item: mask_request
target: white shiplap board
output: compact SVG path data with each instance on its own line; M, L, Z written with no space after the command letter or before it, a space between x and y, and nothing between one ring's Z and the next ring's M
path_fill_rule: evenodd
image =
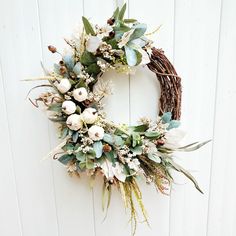
M63 38L69 37L74 28L80 24L82 14L88 17L95 23L105 23L117 5L121 5L123 1L72 0L68 1L24 0L0 0L0 132L1 157L0 176L0 235L9 236L43 236L92 235L96 236L107 235L130 235L130 227L128 223L129 214L124 212L122 202L118 192L114 191L107 219L103 222L104 214L101 209L101 179L96 180L94 188L90 190L88 180L85 175L78 179L69 177L61 164L50 160L41 162L41 158L58 142L53 128L41 111L34 109L25 97L32 84L20 82L23 79L41 74L40 59L48 68L59 58L47 51L47 45L52 44L62 50L65 46ZM163 48L183 79L183 113L182 120L183 126L190 134L185 141L199 140L213 138L213 143L199 151L175 158L195 175L204 191L204 195L199 194L185 178L175 174L176 180L170 197L160 195L151 187L141 183L144 201L150 217L151 229L142 224L137 228L137 235L184 236L219 236L223 235L232 236L236 235L236 190L234 186L235 172L234 138L236 113L234 107L236 97L234 68L236 64L236 33L234 24L236 20L236 2L232 0L218 0L196 1L192 0L142 1L129 0L127 16L139 19L148 24L149 32L162 25L158 33L152 36L158 48ZM112 80L114 85L113 94L106 101L106 109L110 118L116 122L134 124L142 115L154 118L157 111L157 99L159 95L159 87L154 75L140 67L135 76L119 75L113 73L105 75L104 80Z

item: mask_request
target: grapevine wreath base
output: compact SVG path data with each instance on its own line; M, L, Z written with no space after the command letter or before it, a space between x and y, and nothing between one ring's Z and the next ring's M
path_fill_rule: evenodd
M121 9L117 8L113 15L107 22L105 26L92 26L88 19L83 17L83 30L79 33L74 34L71 39L65 39L70 49L61 54L53 45L48 47L51 52L59 54L60 62L54 65L54 70L50 72L46 71L45 77L36 79L48 80L49 83L33 87L49 87L47 91L31 102L38 108L40 102L46 107L49 119L59 125L61 143L48 155L64 164L71 175L79 176L79 173L84 172L93 179L98 175L102 175L104 180L103 187L103 203L106 199L108 209L112 188L118 188L126 207L130 209L134 235L137 223L136 200L147 223L147 217L138 183L138 178L144 178L148 184L153 183L158 191L167 195L173 179L171 173L171 169L180 172L190 179L198 190L202 192L192 175L174 161L174 151L194 151L207 143L193 143L186 146L180 146L179 142L184 133L178 128L179 124L181 105L181 80L170 61L165 56L163 51L154 47L151 40L146 37L146 24L140 23L134 19L124 19L126 4ZM139 125L133 126L116 124L106 118L102 101L111 91L109 84L101 79L102 75L108 70L114 70L120 73L133 73L136 66L146 66L155 73L161 87L161 95L159 103L160 111L159 116L154 122L147 118L142 118Z

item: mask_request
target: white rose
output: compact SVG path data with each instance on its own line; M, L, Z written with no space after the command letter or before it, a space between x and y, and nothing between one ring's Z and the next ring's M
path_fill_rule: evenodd
M60 92L64 94L65 93L69 91L71 87L71 83L70 83L69 79L65 78L63 80L62 78L57 86L57 88Z
M172 129L167 132L166 131L165 138L166 140L164 145L167 149L168 148L172 149L177 148L181 146L180 142L184 137L186 134L183 130L176 128L174 128Z
M76 104L74 102L70 101L64 101L62 104L62 111L65 113L69 115L74 113L76 110Z
M104 129L102 127L95 125L91 126L88 130L88 134L90 138L94 141L98 141L102 139L104 136Z
M88 97L88 93L86 89L87 88L82 87L80 88L78 88L73 91L73 96L75 99L76 100L80 102L81 102L87 99Z
M82 115L84 122L88 124L92 124L97 120L98 114L96 109L92 108L87 108L83 111Z
M100 45L101 45L102 41L99 37L95 36L90 36L87 42L86 47L87 51L94 53L96 52Z
M80 115L76 114L71 114L73 115L70 115L67 119L66 123L69 128L70 129L76 131L82 128L83 127L83 123L82 118Z

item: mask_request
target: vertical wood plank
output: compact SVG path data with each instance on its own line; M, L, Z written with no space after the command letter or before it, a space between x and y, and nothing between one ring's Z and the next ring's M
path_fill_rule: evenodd
M43 155L49 151L48 140L47 131L47 127L44 116L37 112L30 103L25 100L26 95L32 84L26 84L20 81L28 77L37 76L40 70L39 65L41 54L37 13L37 5L35 1L26 1L23 3L16 0L10 0L1 5L0 13L1 19L1 36L1 41L0 45L2 69L6 98L11 145L17 183L20 212L24 236L58 235L54 197L52 175L50 163L44 163L40 164L40 160ZM11 224L7 226L13 230L13 226Z
M1 133L0 131L1 154L0 177L0 210L1 208L0 214L0 218L1 222L0 227L0 234L5 236L18 235L22 235L22 231L19 206L14 169L14 165L12 159L12 155L11 148L9 131L8 127L7 112L5 97L5 93L3 83L3 78L2 74L1 63L0 64L0 115L1 113L0 120L0 127ZM4 24L0 26L4 28ZM11 227L8 226L11 225Z
M65 167L57 161L53 161L53 168L57 210L60 235L76 235L79 233L85 233L89 235L95 235L94 228L93 205L92 194L87 176L81 175L80 179L75 177L71 178L68 174ZM63 38L70 38L73 33L77 32L82 25L81 22L81 18L83 14L83 0L63 1L58 1L54 0L50 1L43 0L38 2L41 36L42 45L43 61L47 68L51 68L55 62L56 63L60 60L60 56L50 53L47 48L48 45L55 45L59 51L63 53L65 48L68 48ZM51 122L49 125L49 129L51 140L51 148L55 147L58 142L56 129Z
M235 148L235 135L236 129L234 122L236 119L236 113L233 105L236 100L236 83L234 69L236 62L236 29L233 23L236 21L236 2L232 0L222 0L222 11L220 39L218 58L218 69L216 99L214 134L213 143L212 168L209 205L208 220L208 236L215 235L213 236L227 235L231 236L236 235L236 227L235 223L236 215L236 188L234 182L236 177L235 168L236 163L234 146Z
M129 215L125 213L123 204L120 193L116 189L116 187L113 188L111 202L106 219L104 221L105 214L102 210L102 186L103 180L98 178L94 185L94 206L96 233L97 236L108 235L118 236L119 235L130 235L130 227L128 223ZM129 80L127 75L123 74L118 74L113 71L109 71L104 74L101 79L105 81L112 81L113 94L104 100L105 110L107 114L107 118L117 123L129 123ZM116 1L105 0L101 2L92 0L86 0L84 8L85 12L85 16L89 18L92 23L96 23L100 25L105 25L107 21L111 16L116 7Z
M174 30L173 26L174 14L174 1L146 1L148 2L141 1L129 0L129 16L147 24L148 28L147 34L158 28L161 24L162 26L159 31L151 36L155 46L163 49L170 60L173 60L173 34ZM135 75L130 77L130 104L131 124L135 124L142 117L148 117L153 120L157 120L158 110L158 103L160 92L159 84L154 73L152 73L146 66L145 68L139 67L137 70ZM156 235L165 236L169 235L169 197L156 192L154 185L148 186L144 182L140 183L143 196L143 201L148 213L151 227L149 228L145 223L138 225L137 231L137 235Z
M213 133L214 102L216 83L217 53L218 47L218 38L220 18L220 9L221 5L219 0L215 1L187 1L176 1L175 16L175 42L174 61L178 72L182 78L183 87L182 128L186 130L189 135L186 139L186 144L195 140L206 140L211 138ZM199 150L193 153L178 154L177 162L181 164L195 176L199 183L205 195L200 194L185 177L175 174L176 183L171 194L170 223L170 235L206 235L207 215L211 160L211 143Z

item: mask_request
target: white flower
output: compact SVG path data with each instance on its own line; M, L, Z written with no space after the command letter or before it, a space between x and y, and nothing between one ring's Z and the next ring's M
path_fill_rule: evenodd
M83 119L84 122L88 124L92 124L97 120L98 114L96 109L92 108L87 108L83 111L82 115Z
M113 30L112 26L111 26L107 24L107 25L104 26L99 29L99 34L98 32L97 37L99 37L101 39L105 37L108 37L110 32L114 31Z
M132 159L132 161L129 161L128 164L129 168L134 170L137 171L139 170L139 167L140 163L138 159L137 158L133 158L135 159Z
M88 130L88 134L90 138L94 141L96 141L101 140L104 136L104 129L102 127L95 125L91 126Z
M81 115L75 114L71 114L73 115L70 115L67 119L66 123L69 128L70 129L76 131L82 128L83 127L83 123Z
M64 78L60 80L59 84L57 84L57 88L61 93L65 93L70 90L71 86L71 84L69 80L70 79Z
M164 145L167 149L168 148L172 149L177 148L181 146L180 142L184 137L186 134L183 130L176 128L174 128L172 129L167 132L166 131L165 138L166 140Z
M90 36L86 44L86 48L88 52L90 52L95 53L99 47L101 45L102 41L99 37L95 36Z
M88 97L88 93L86 89L87 88L82 87L80 88L78 88L73 91L73 96L75 99L76 100L80 102L81 102L87 99Z
M74 113L76 110L76 104L74 102L70 101L64 101L62 104L62 111L65 113L69 115Z
M121 164L117 162L115 164L115 168L110 161L107 160L101 165L102 171L108 180L112 180L114 177L114 176L119 180L123 182L125 182L126 176L123 172L123 168L122 164Z
M142 65L146 65L146 64L150 63L150 59L147 52L145 50L141 49L137 50L140 52L142 56L142 60L140 64Z

